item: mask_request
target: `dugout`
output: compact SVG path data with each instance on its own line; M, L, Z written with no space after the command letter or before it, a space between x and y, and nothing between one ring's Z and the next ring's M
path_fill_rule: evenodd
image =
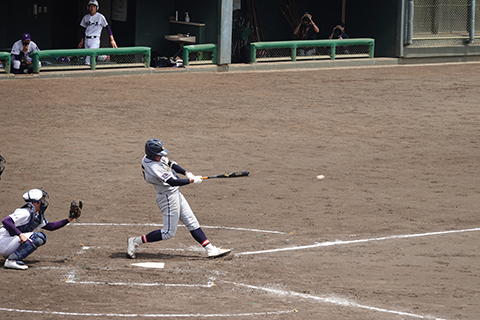
M276 41L293 40L293 23L307 10L321 29L318 39L326 39L334 25L343 20L346 25L346 33L352 38L375 38L375 57L415 58L438 57L480 57L480 1L468 0L206 0L99 0L101 13L107 17L119 46L146 46L162 55L171 56L178 50L178 44L166 40L163 36L175 33L189 33L197 37L197 43L216 43L232 51L235 60L235 49L239 55L243 47L251 41ZM19 39L21 33L29 32L41 49L69 49L77 47L82 30L79 25L81 18L86 12L87 0L34 0L14 1L0 0L3 16L0 23L0 49L8 52L12 44ZM189 12L191 24L174 23L170 20L177 11L179 20L184 20L185 11ZM233 12L231 24L225 23L221 15ZM109 46L105 31L101 46ZM239 26L239 16L248 23ZM226 34L231 36L231 44L228 40Z

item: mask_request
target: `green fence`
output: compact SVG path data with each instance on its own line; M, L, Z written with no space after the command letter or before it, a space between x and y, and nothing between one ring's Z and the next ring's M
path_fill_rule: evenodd
M350 58L374 58L374 39L366 38L358 38L356 39L318 40L275 41L269 42L255 42L250 44L250 62L253 63L264 61L287 60L292 61L314 59L323 59Z
M150 67L151 48L147 47L123 47L121 48L76 49L43 50L34 52L29 55L33 58L33 73L39 73L40 69L45 70L78 69L89 69L94 70L98 68L137 67Z
M4 69L5 74L6 73L10 73L11 63L11 53L9 52L0 52L0 61L2 66L0 66L0 69Z
M186 67L190 64L201 64L210 63L217 64L217 44L199 44L197 45L189 45L183 46L183 63Z

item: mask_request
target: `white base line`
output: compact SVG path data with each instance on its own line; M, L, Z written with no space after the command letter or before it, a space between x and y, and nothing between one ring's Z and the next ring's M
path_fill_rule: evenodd
M149 223L141 224L119 223L75 223L73 224L71 223L68 225L73 226L146 226L159 227L163 227L163 224ZM263 233L284 234L289 234L285 232L255 229L241 228L228 227L220 226L202 226L202 228L209 229L222 229L242 231L257 232ZM179 227L186 227L183 225L179 225Z
M340 245L354 244L368 242L377 241L381 241L395 239L401 239L410 238L431 236L448 234L470 232L476 231L480 231L480 228L474 228L472 229L454 230L448 231L432 232L420 234L400 235L389 236L376 238L365 239L344 241L341 240L319 243L311 245L292 247L275 249L256 251L236 253L236 255L251 255L255 254L276 252L309 249L313 248Z
M138 317L161 318L182 318L186 317L197 318L214 318L231 317L248 316L252 317L270 315L275 315L294 313L297 310L265 312L253 313L227 314L127 314L105 313L81 313L63 312L51 311L29 310L18 309L4 308L0 307L0 311L9 312L29 313L38 314L43 314L67 316L94 317Z
M290 291L286 291L256 286L238 283L227 281L223 281L223 282L251 289L260 290L279 296L288 296L305 299L312 299L320 302L333 304L348 307L360 308L374 311L393 314L415 318L424 319L446 320L441 318L436 318L432 316L426 316L404 312L391 310L363 305L348 300L343 298L335 297L320 297L308 294L301 293Z

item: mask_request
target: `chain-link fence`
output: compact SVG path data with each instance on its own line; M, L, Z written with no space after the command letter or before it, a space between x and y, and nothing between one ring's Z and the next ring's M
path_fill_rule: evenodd
M7 73L10 71L11 67L10 68L11 58L11 53L9 52L0 52L0 72L3 73Z
M4 73L5 71L6 59L0 59L0 73Z
M146 47L129 47L127 48L114 48L83 49L49 50L37 51L32 53L33 61L33 72L37 73L41 71L73 69L88 69L107 68L130 67L150 67L150 48Z
M214 52L212 51L200 51L198 52L189 52L188 57L189 64L209 64L213 63L214 56Z
M413 35L411 45L416 46L428 47L439 46L453 46L464 45L470 41L471 31L474 31L476 40L480 38L480 0L475 1L475 7L472 7L472 0L414 0L413 11Z
M311 60L347 58L366 58L373 57L373 49L374 39L346 39L342 40L326 40L304 41L265 42L251 43L251 62L274 61L284 61Z
M65 69L91 69L92 60L91 56L85 55L71 55L69 56L64 56L46 57L40 59L41 67L42 71ZM140 67L145 66L145 54L115 54L111 55L99 55L95 57L95 68L124 67Z

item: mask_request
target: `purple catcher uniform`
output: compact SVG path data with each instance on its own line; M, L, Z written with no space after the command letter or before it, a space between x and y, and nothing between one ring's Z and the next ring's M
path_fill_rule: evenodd
M3 225L0 229L0 254L7 259L4 265L7 268L24 270L29 268L21 261L35 251L40 246L44 245L47 239L46 234L37 230L42 229L53 231L58 229L69 223L68 219L61 220L56 222L48 222L45 217L44 213L48 206L48 192L38 189L31 189L22 196L27 203L2 220Z

